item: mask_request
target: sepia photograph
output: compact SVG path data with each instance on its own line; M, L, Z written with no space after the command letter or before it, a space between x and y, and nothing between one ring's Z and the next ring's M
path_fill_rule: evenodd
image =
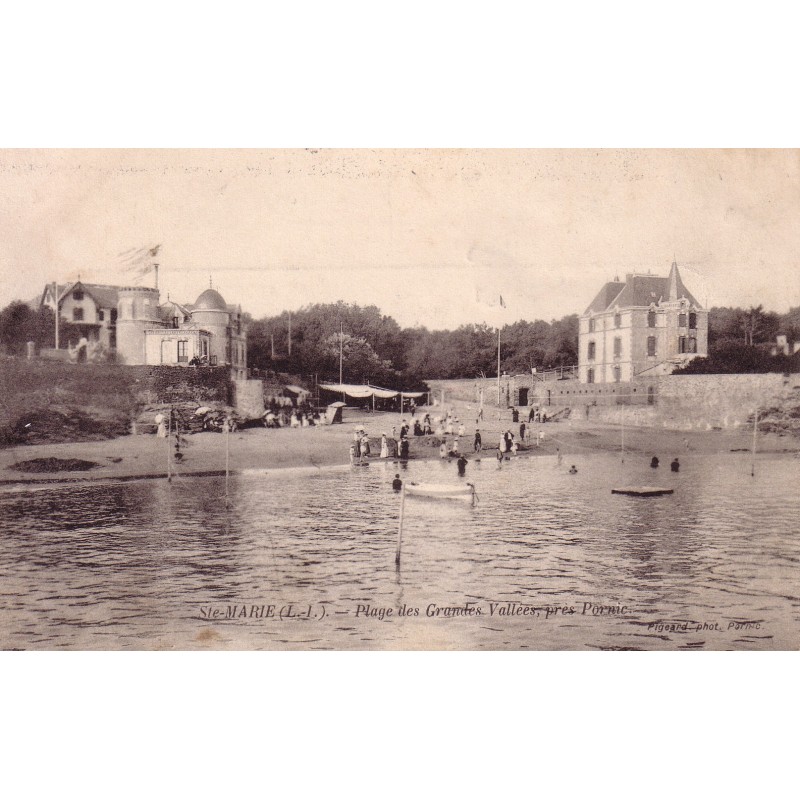
M0 175L0 654L4 796L107 798L500 798L783 797L794 785L800 604L797 588L800 455L800 156L798 141L796 28L783 5L675 4L404 3L205 4L143 0L136 5L27 3L5 8Z
M800 644L800 605L796 589L800 461L800 294L799 267L800 151L772 149L323 149L3 150L0 154L0 583L0 647L5 650L671 650L796 650Z

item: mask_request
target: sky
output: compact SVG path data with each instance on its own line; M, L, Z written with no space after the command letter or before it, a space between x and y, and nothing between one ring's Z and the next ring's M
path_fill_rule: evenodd
M584 311L605 281L636 271L666 276L674 259L680 266L686 285L703 305L758 305L780 312L800 304L800 150L99 150L0 150L0 305L37 296L49 280L152 285L152 276L136 281L122 269L121 252L159 244L161 296L191 303L211 282L228 301L259 318L313 303L343 301L377 305L403 325L437 329L484 321L494 325L517 320L552 319Z

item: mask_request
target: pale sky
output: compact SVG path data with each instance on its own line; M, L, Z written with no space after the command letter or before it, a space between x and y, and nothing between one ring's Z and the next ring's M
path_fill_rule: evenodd
M0 304L35 297L49 280L131 284L119 265L120 252L161 243L159 258L161 296L191 303L212 281L226 299L258 317L316 302L344 301L376 305L403 325L451 328L466 322L550 319L584 311L604 282L633 270L666 276L674 257L682 269L685 283L702 304L759 305L779 312L800 304L800 150L421 150L219 151L0 150ZM508 308L501 314L482 302L502 294Z

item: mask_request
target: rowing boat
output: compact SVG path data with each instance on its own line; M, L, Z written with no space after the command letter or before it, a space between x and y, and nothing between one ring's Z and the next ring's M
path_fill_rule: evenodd
M405 487L406 494L422 497L448 499L459 499L472 500L474 495L474 487L471 483L454 485L450 484L441 484L419 483L406 482Z

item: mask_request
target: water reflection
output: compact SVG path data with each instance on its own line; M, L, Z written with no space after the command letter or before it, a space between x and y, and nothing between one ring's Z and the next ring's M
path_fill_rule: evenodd
M350 648L444 647L473 648L796 648L800 629L800 601L794 588L800 548L794 529L800 504L794 491L800 464L794 459L763 459L754 481L744 460L736 456L690 460L678 475L662 472L657 479L675 488L675 495L646 499L610 495L612 486L654 481L648 463L595 456L579 460L577 476L549 457L505 462L501 471L491 459L469 461L467 479L478 486L478 505L407 497L401 566L394 564L399 498L389 487L399 465L374 462L367 468L254 473L230 478L227 509L223 478L82 485L0 495L0 643L4 647L55 648L251 647ZM326 618L279 624L257 619L209 621L200 617L200 608L267 603L325 608ZM442 619L425 614L429 606L461 607L465 604L513 603L566 611L552 615ZM455 463L408 463L405 479L457 482ZM357 605L418 609L418 615L378 620L353 616ZM654 630L651 624L660 620L681 625L715 623L724 630ZM591 608L625 606L625 614L596 615Z

